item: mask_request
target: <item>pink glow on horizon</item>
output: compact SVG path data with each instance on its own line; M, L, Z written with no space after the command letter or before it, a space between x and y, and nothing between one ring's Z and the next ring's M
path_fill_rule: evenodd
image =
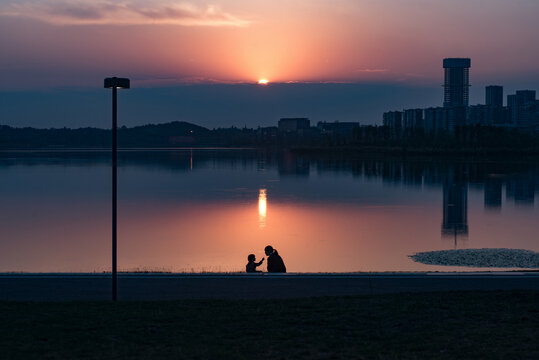
M150 84L177 84L193 82L254 82L266 77L275 82L355 82L368 81L426 83L431 84L439 82L441 59L448 56L464 56L473 58L472 72L485 77L499 72L508 76L515 73L539 74L539 66L536 61L539 52L534 35L538 30L536 18L539 13L539 3L522 1L514 4L498 0L490 1L486 7L482 1L425 2L419 0L397 1L290 1L284 7L261 1L232 0L194 6L187 3L178 8L168 8L167 2L155 2L154 8L143 7L139 2L127 2L130 6L113 6L109 13L82 0L67 8L64 3L47 0L38 3L8 1L0 7L0 40L5 50L0 57L0 67L5 86L40 85L92 84L105 73L120 73L133 78L140 78ZM114 14L121 17L117 25L111 25Z
M290 272L410 271L449 271L458 270L469 271L474 269L424 265L413 262L408 256L415 252L445 249L453 249L453 241L440 241L441 208L435 203L432 207L410 206L405 213L400 207L378 206L291 204L272 204L269 196L271 210L266 213L265 226L260 227L260 203L253 198L252 204L227 203L153 204L149 206L130 206L123 209L118 221L122 224L119 230L119 268L123 271L145 270L183 272L226 272L243 271L247 254L253 253L260 259L264 256L263 249L269 243L281 253ZM35 223L35 228L21 229L15 222L4 230L10 240L2 244L2 271L57 272L100 272L109 270L110 221L108 213L95 217L79 213L58 229ZM511 246L538 251L533 228L515 225L515 217L507 217L507 230L487 226L491 219L480 209L470 211L470 225L483 230L483 235L475 234L472 243L460 242L458 248L507 247L507 238L513 238ZM66 216L63 212L59 215L48 215L42 219L43 224L54 223L54 217ZM38 225L41 230L38 237L35 232ZM81 231L81 229L97 229L94 231ZM531 212L528 217L536 216Z

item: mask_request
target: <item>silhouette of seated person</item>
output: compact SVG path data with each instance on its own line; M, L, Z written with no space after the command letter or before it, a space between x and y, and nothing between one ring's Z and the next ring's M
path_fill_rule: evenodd
M267 271L270 273L286 273L286 268L283 260L276 250L273 247L269 245L265 247L265 254L268 256L267 261Z
M263 272L259 270L256 270L256 267L260 266L263 263L264 259L263 257L262 260L260 262L256 263L256 258L254 254L249 254L248 257L248 262L246 266L246 272L248 273Z

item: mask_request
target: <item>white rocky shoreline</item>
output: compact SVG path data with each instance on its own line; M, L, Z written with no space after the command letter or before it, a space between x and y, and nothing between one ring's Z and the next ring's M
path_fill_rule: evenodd
M429 265L456 266L479 267L508 268L539 268L539 253L533 251L521 249L495 248L484 248L480 249L463 249L420 252L409 256L413 261Z

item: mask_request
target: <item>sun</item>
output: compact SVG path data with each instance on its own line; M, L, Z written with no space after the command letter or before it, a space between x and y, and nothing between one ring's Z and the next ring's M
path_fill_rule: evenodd
M259 85L266 85L270 82L266 79L259 79L258 82Z

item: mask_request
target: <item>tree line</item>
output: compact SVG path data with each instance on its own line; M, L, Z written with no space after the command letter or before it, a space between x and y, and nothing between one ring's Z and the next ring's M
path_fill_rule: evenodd
M526 133L513 129L485 126L470 126L456 127L453 133L441 132L434 134L425 133L423 129L408 129L397 137L392 134L391 129L385 126L363 126L355 128L347 133L325 133L314 128L303 133L291 132L287 133L279 132L276 127L259 128L255 129L234 127L211 129L185 122L171 122L163 124L152 124L128 128L124 126L118 129L118 146L123 147L201 147L210 146L233 147L245 146L262 147L314 147L321 148L344 147L379 147L383 148L456 150L461 149L519 149L539 152L539 136L533 133ZM76 129L62 128L39 129L27 127L18 128L0 125L0 148L6 149L37 148L106 148L111 146L111 129L87 128Z

